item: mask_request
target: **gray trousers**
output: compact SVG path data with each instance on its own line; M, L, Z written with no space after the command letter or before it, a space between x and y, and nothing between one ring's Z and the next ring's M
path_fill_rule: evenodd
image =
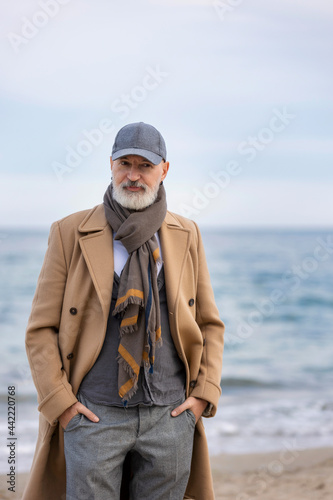
M146 406L140 405L130 408L122 408L106 406L93 403L78 394L78 399L101 419L98 423L94 423L81 414L76 415L68 424L64 433L64 440L66 464L66 500L119 500L123 466L126 455L130 460L131 468L131 478L129 482L130 500L181 500L184 496L190 472L195 424L194 414L189 410L176 417L171 417L171 411L179 405L180 401L171 406Z

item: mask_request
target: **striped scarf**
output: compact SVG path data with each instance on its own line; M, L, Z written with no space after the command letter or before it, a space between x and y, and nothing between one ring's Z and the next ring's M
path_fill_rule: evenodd
M167 208L165 190L161 183L157 197L154 203L141 211L135 211L127 209L115 201L112 195L112 182L106 190L104 197L104 204L105 214L109 224L116 233L115 239L120 240L128 252L129 256L121 274L118 295L113 315L119 315L121 319L120 328L120 341L118 349L118 391L125 407L130 398L134 395L138 387L138 379L141 365L146 364L152 374L155 357L155 346L162 343L161 332L159 297L157 282L157 263L160 259L159 248L155 234L160 228L165 217Z

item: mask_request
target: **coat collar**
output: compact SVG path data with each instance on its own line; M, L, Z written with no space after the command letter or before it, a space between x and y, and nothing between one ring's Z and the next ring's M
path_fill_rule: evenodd
M104 209L104 204L99 204L89 211L84 219L78 227L79 232L86 233L98 231L102 231L108 224L105 216Z

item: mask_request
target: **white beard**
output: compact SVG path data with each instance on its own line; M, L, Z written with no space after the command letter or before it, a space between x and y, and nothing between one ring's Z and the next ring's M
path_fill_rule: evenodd
M157 183L153 188L150 188L144 184L140 183L137 181L128 181L116 186L114 182L112 183L113 187L113 198L121 205L126 208L133 210L140 210L144 209L153 204L157 197L158 192L160 184L161 183ZM130 186L133 187L142 187L144 190L144 192L130 192L123 188Z

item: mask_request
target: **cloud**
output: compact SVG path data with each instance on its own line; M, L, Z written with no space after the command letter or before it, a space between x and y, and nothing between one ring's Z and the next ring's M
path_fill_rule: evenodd
M40 9L40 5L30 1L6 5L2 29L4 40L1 50L1 56L8 73L0 84L3 92L20 100L28 100L48 106L95 108L105 106L123 92L127 92L142 79L147 65L158 64L171 75L165 96L172 95L180 102L200 96L204 103L214 103L218 106L230 103L248 102L249 95L266 102L272 99L272 85L275 80L274 90L278 101L306 99L309 91L321 85L321 73L327 65L316 71L311 71L312 65L330 55L327 43L328 24L323 14L330 10L326 2L319 2L319 10L315 10L313 2L291 3L286 1L268 4L257 0L248 5L245 1L233 10L225 22L220 21L211 2L182 1L177 8L168 2L131 2L111 4L103 1L96 4L73 0L59 9L59 13L48 21L27 44L22 46L16 55L7 38L9 32L21 33L24 16L30 21ZM301 78L303 85L295 88ZM209 88L209 92L203 92L203 88Z

